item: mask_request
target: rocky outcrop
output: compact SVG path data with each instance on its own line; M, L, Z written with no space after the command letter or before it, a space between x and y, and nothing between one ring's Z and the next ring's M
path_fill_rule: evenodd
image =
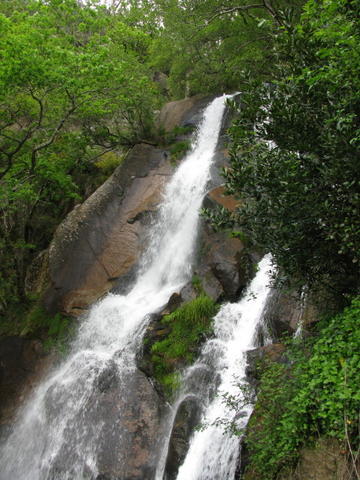
M163 128L165 131L169 132L178 126L188 126L190 125L197 126L201 119L202 111L214 97L197 95L193 97L167 103L162 109L159 115L158 122L159 126Z
M318 311L308 298L302 298L297 292L291 291L286 291L278 289L274 292L269 301L264 316L264 322L271 333L272 338L278 339L284 335L293 335L298 328L303 328L305 331L311 328L312 324L316 323L319 317Z
M51 312L60 311L69 315L76 315L83 312L89 305L118 283L123 277L127 278L134 270L143 246L144 238L144 225L149 217L149 213L154 211L161 197L161 193L167 178L171 174L172 169L163 151L149 145L141 144L133 148L122 165L117 168L112 176L82 204L77 206L57 229L48 253L49 275L51 283L44 296L45 307Z
M147 144L141 144L135 146L122 164L117 168L112 176L83 203L75 208L58 228L47 253L42 255L42 264L47 265L46 274L42 273L48 280L49 285L43 298L47 310L54 313L59 311L66 314L75 316L84 312L88 306L112 288L125 288L133 276L144 244L145 234L145 227L160 201L163 188L172 170L168 153L163 150ZM176 125L189 126L197 126L203 111L211 97L194 97L165 105L160 114L159 121L168 132ZM30 272L28 284L38 285L36 278ZM219 159L225 157L220 152ZM45 270L37 267L38 272Z
M259 379L259 366L263 361L286 363L288 362L286 355L285 356L286 349L285 345L281 343L275 343L260 347L250 350L246 353L247 365L246 370L246 374L251 383L257 382Z

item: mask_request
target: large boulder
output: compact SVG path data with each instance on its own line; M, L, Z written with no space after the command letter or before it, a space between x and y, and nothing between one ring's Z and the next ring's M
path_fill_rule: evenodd
M167 178L172 172L172 168L163 151L147 144L140 144L135 146L122 165L117 168L112 176L83 203L73 210L58 228L49 249L48 258L50 285L44 296L45 307L51 312L60 311L69 315L77 315L114 286L124 277L128 277L134 270L143 246L144 228L148 214L155 210L161 198L161 193Z
M198 95L196 96L187 98L180 100L170 102L164 105L159 115L158 122L159 126L167 132L171 131L178 126L197 126L201 118L202 111L214 97Z
M161 429L160 418L165 406L144 374L137 370L119 371L114 361L110 363L98 376L91 391L84 401L83 407L72 419L72 424L62 432L63 437L61 445L52 461L49 478L70 478L79 478L79 473L76 467L81 465L86 477L94 479L92 473L94 469L92 459L94 455L96 459L97 480L153 480L161 451ZM52 397L50 393L47 409L47 416L58 415L56 397ZM92 460L87 464L89 456Z

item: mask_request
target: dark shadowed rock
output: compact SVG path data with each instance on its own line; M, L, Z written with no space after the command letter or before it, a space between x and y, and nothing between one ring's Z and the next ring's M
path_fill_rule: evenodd
M304 327L305 331L318 321L319 317L319 312L311 302L307 299L302 299L298 293L294 292L287 292L279 290L275 290L268 304L264 317L264 322L272 334L273 338L278 339L284 335L293 335L300 325Z
M196 273L200 276L204 290L210 297L217 301L223 298L233 300L237 298L251 277L252 273L252 260L245 250L243 243L238 238L230 238L226 232L214 232L210 226L204 222L201 233L201 243L199 251L199 258Z
M180 405L177 412L172 429L166 463L165 472L166 478L169 480L174 480L176 479L179 467L183 462L187 453L189 446L190 437L195 427L199 424L201 416L201 409L199 408L198 401L194 398L186 398Z
M0 426L4 426L3 422L9 422L24 399L35 386L42 376L55 360L54 356L49 355L44 352L41 342L22 337L12 336L0 338Z

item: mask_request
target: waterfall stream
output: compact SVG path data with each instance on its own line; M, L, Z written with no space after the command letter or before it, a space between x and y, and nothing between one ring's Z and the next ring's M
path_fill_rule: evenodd
M241 385L245 385L246 351L255 347L255 340L257 328L261 321L266 302L271 290L271 255L266 255L258 265L258 272L240 301L223 305L219 312L214 319L214 338L207 341L197 362L186 371L184 379L184 396L189 395L197 384L197 392L193 392L203 399L205 406L201 421L205 428L195 432L192 437L187 455L178 472L177 480L233 480L238 463L239 447L239 438L224 428L234 422L238 431L245 427L252 409L250 405L246 404L238 411L234 410L224 398L235 398L240 405L242 398ZM203 370L215 373L215 382L219 385L215 395L199 381L199 373ZM198 388L199 383L202 389ZM204 397L207 393L208 398Z
M96 397L94 391L107 375L117 375L123 403L134 401L126 396L131 375L135 372L135 356L151 313L157 311L166 304L171 294L179 290L190 277L192 261L196 240L199 211L210 175L210 169L218 138L227 95L216 99L207 107L191 150L174 175L166 189L156 224L152 227L150 245L144 255L137 279L127 295L109 295L95 305L82 323L67 358L43 381L20 412L13 430L0 454L0 480L66 480L95 479L98 474L98 455L104 426L104 422L98 414ZM219 323L227 322L226 318L219 318ZM118 411L116 417L121 417L122 412Z

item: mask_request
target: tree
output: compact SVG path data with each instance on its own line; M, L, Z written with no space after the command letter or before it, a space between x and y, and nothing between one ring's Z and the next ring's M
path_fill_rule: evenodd
M25 270L35 252L47 245L52 230L78 197L81 189L76 177L79 172L90 167L95 158L115 148L132 145L149 134L156 93L146 62L150 40L146 34L125 24L120 16L110 16L105 7L92 4L80 6L76 0L15 1L11 9L8 3L1 6L0 18L0 105L0 194L2 215L1 230L1 260L4 276L0 283L0 304L4 305L11 298L24 295ZM49 210L54 214L50 229L46 224L49 220ZM38 222L43 216L44 222Z
M172 94L177 97L199 93L219 92L236 90L243 87L248 71L255 76L268 79L271 73L273 36L269 33L281 23L286 22L289 16L297 14L302 1L288 2L287 0L258 2L226 0L220 2L213 0L196 1L192 0L156 0L162 20L163 27L153 42L152 51L152 61L155 66L169 75L169 83Z
M256 243L271 251L283 272L301 285L315 286L332 291L337 297L356 292L359 282L359 265L360 227L358 212L360 207L359 136L360 85L358 73L360 64L359 3L339 0L317 2L310 0L298 25L277 34L275 40L277 60L271 85L257 81L242 97L242 104L238 120L231 130L232 140L231 166L225 173L227 190L245 201L234 218Z

